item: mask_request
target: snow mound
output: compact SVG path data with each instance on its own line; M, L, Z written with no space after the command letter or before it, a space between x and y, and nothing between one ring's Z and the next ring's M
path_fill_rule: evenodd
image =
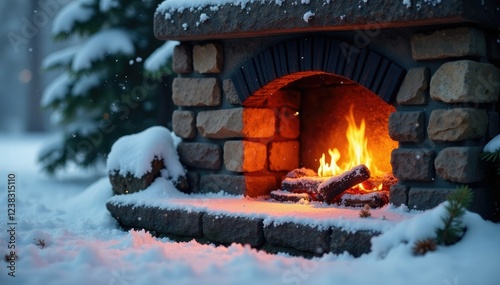
M76 54L72 63L72 71L80 71L91 68L92 62L97 60L102 59L111 54L116 54L133 55L135 51L134 45L129 33L124 30L118 29L111 29L98 32L91 36Z
M306 22L309 22L315 15L316 14L311 11L306 12L303 16L303 20Z
M486 144L483 150L485 152L495 152L499 150L500 150L500 135L498 135L491 140L491 141Z
M372 238L372 254L379 258L384 258L391 252L398 252L403 251L409 258L412 253L411 249L416 241L428 238L436 238L436 229L443 227L443 222L441 218L446 215L446 211L445 207L448 202L444 202L435 208L424 212L410 219L404 220L391 229L376 237Z
M152 170L151 162L156 158L164 160L168 176L170 176L174 179L185 175L184 169L180 162L174 143L174 139L171 133L167 128L159 126L153 126L139 133L130 135L124 136L117 140L113 145L107 159L107 172L119 171L120 175L124 176L130 173L140 179L143 175Z

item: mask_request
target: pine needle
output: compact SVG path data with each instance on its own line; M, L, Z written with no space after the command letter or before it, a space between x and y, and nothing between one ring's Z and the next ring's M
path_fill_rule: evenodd
M446 207L446 215L442 219L444 226L443 228L437 230L437 238L438 244L451 245L459 241L463 235L465 230L462 220L463 215L467 209L471 204L473 199L473 195L471 189L467 186L459 186L456 191L448 195L448 204Z

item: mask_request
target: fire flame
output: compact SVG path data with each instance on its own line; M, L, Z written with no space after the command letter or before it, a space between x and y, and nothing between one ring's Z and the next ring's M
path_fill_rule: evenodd
M379 175L383 174L374 163L371 152L367 149L368 141L365 135L366 124L363 117L359 126L356 123L353 112L353 105L350 105L349 115L345 117L348 122L348 127L346 132L346 136L348 143L348 161L341 166L337 165L341 156L340 151L336 148L327 150L330 156L330 162L326 163L325 152L320 159L320 165L318 169L318 175L322 177L328 177L338 175L358 165L363 164L368 168L373 175ZM360 183L359 185L360 189L368 191L381 189L382 184L374 189L365 189Z

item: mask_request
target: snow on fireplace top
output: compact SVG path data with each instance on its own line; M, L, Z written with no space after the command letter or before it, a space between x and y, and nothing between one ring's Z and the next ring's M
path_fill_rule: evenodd
M154 24L156 37L167 40L173 39L180 40L214 39L285 34L301 32L328 31L355 29L376 29L396 27L410 27L450 23L468 23L473 22L492 27L499 27L496 19L499 7L497 0L470 1L466 0L395 0L391 1L383 0L362 0L358 1L344 0L165 0L157 7Z
M176 10L181 12L186 9L192 11L197 10L201 8L209 6L210 10L217 11L221 6L226 5L238 6L245 10L247 4L255 2L260 2L264 4L274 4L278 6L282 6L286 0L262 0L258 1L252 0L165 0L159 5L158 10L162 10L171 11ZM435 5L441 3L441 0L425 0L421 2L428 4ZM314 2L320 2L324 5L330 4L334 0L312 0ZM412 6L411 0L401 0L404 5L408 8ZM300 3L304 5L311 4L310 0L300 0ZM295 3L293 4L298 6L299 1L290 1ZM363 3L367 3L369 0L362 0ZM353 5L358 5L355 1Z

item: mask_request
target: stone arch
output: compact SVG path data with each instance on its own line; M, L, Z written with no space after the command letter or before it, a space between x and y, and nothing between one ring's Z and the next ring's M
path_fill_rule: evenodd
M361 49L340 40L324 37L303 37L278 44L258 54L246 62L230 75L240 100L244 105L248 98L257 93L269 94L290 83L305 76L326 73L344 77L363 86L375 94L388 104L392 104L407 71L380 54L365 48Z

